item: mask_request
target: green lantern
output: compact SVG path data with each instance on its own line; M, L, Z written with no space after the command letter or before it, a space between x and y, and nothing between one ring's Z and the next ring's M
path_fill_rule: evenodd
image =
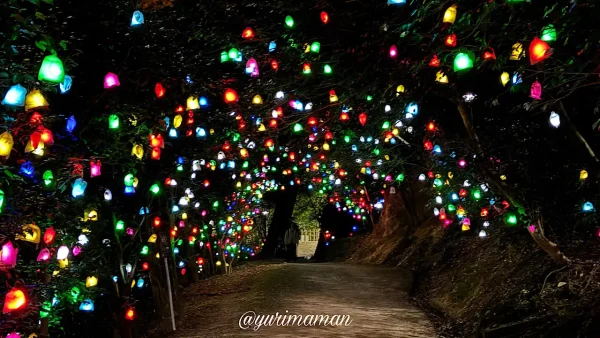
M472 68L473 66L473 61L469 55L465 53L458 53L455 58L454 61L454 71L460 71Z
M53 174L51 170L46 170L43 175L44 184L46 187L50 187L52 184L54 179Z
M155 183L156 184L154 184L150 187L150 191L155 195L158 195L156 194L160 193L160 189L159 185Z
M555 28L551 23L543 28L542 33L541 40L548 42L556 41L557 37L557 33Z
M320 52L320 43L318 42L313 42L310 47L311 52L318 53Z
M303 129L302 125L298 123L296 123L293 127L293 131L297 133L302 131Z
M382 126L382 129L389 129L390 127L390 123L389 121L385 121Z
M225 51L223 51L220 56L221 63L226 62L229 60L229 57L227 52Z
M512 214L508 214L506 217L506 222L509 226L513 226L517 224L518 221L516 215Z
M109 124L109 129L119 129L119 118L117 115L113 114L114 115L110 115L108 120Z
M228 55L229 59L235 60L238 56L239 50L235 48L231 48L229 51ZM222 59L223 61L223 56Z
M118 231L123 231L125 227L125 225L124 221L120 220L116 223L115 228L115 230Z
M285 23L287 27L292 28L294 25L294 20L289 14L285 19Z
M149 251L149 250L148 246L143 246L141 250L140 254L144 256L148 255Z
M324 66L324 73L327 74L331 74L332 72L332 67L330 65L326 64Z
M62 61L55 55L49 55L44 58L38 74L38 80L54 83L63 83L65 75L64 68Z

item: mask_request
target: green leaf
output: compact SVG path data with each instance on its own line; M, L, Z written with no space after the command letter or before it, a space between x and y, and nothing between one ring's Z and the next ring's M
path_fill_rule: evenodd
M8 170L4 170L4 174L8 177L12 179L14 175Z
M38 0L29 0L29 2L34 3L32 4L39 5L40 3L40 1Z
M67 48L67 41L63 40L61 40L59 44L61 48L62 46L63 50L66 50Z
M53 4L53 0L41 0L44 2L48 4Z
M6 72L0 72L0 78L9 78L9 74Z
M46 16L40 12L36 12L35 15L38 19L45 20L46 18Z
M37 47L43 51L46 51L47 43L47 42L42 40L40 41L36 41L35 44Z
M24 22L25 21L23 17L19 14L15 14L17 13L11 15L11 17L17 21L22 22Z

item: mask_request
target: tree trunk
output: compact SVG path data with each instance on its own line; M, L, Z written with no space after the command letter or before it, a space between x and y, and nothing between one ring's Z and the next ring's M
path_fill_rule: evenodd
M278 243L278 238L283 237L286 231L290 226L290 219L292 215L297 196L297 189L293 188L289 188L284 191L278 191L275 210L269 228L266 242L260 253L261 256L266 257L271 257L273 256Z
M468 112L463 103L459 99L455 99L455 103L464 125L470 140L476 151L481 165L483 169L483 175L487 181L491 182L496 190L505 196L512 204L523 212L527 212L525 205L515 193L503 182L496 178L487 168L485 163L481 163L481 161L485 161L486 157L484 153ZM544 236L541 215L538 219L538 226L531 232L531 226L529 232L532 237L538 246L552 257L557 262L561 264L569 264L570 260L560 250L557 245Z

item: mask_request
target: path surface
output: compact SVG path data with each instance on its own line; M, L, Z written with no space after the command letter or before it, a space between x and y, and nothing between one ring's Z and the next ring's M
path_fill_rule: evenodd
M409 303L407 294L411 281L410 273L404 270L388 267L323 263L300 263L296 264L273 264L265 266L248 268L247 272L236 272L228 276L220 276L197 284L184 293L185 314L178 321L178 331L166 336L171 337L241 337L252 336L275 337L435 337L433 327L424 313ZM287 315L350 315L352 320L349 326L328 327L282 326L262 327L255 332L252 325L248 330L240 330L239 323L241 315L249 311L263 315L279 313L284 315L287 309ZM229 292L215 295L212 290L225 287Z

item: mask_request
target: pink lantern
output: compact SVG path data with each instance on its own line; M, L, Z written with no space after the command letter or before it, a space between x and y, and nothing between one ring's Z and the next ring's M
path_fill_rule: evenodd
M540 100L541 100L542 91L542 87L540 83L537 81L533 83L531 88L530 95L533 99Z
M81 252L82 251L81 247L77 246L76 245L73 249L73 254L74 256L78 256Z
M21 335L20 334L16 332L13 332L9 334L5 337L8 338L21 338Z
M247 62L246 67L246 73L252 76L253 77L255 77L259 75L259 71L258 67L257 62L254 58L250 58Z
M392 45L389 50L389 54L391 58L395 58L396 57L398 52L397 51L397 47L394 45Z
M91 161L90 164L90 176L93 177L100 176L101 174L101 162L99 159L97 162Z
M18 251L18 249L14 247L14 246L11 241L8 241L7 243L2 246L0 261L2 264L7 266L12 267L16 266Z
M110 72L105 76L104 81L104 88L107 89L120 86L120 82L118 76L115 74Z
M48 261L50 258L50 252L46 247L39 252L37 259L37 261Z

